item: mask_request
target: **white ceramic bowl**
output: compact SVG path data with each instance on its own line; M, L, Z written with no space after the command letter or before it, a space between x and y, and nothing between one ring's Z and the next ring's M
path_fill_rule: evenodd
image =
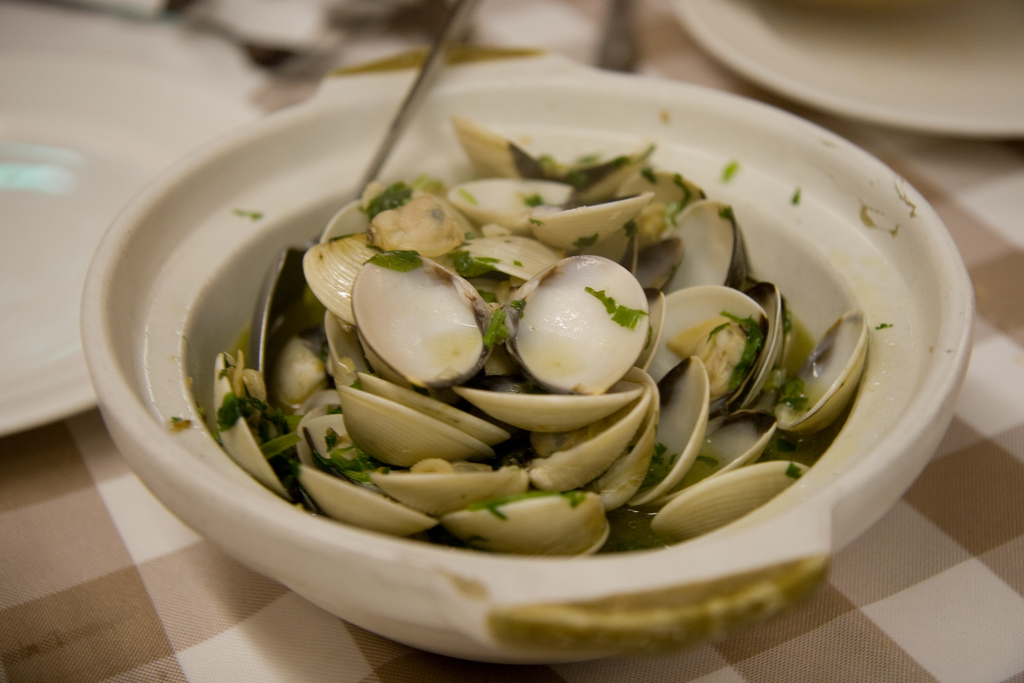
M667 549L566 560L500 556L387 537L308 515L271 493L237 468L202 427L172 433L167 424L174 415L202 423L195 401L211 410L212 365L248 322L259 283L277 250L315 235L349 192L412 77L408 71L330 78L313 100L232 134L176 166L134 200L105 235L90 272L83 302L83 342L102 412L114 439L141 480L174 514L233 557L344 619L395 640L440 653L485 661L546 662L578 660L621 652L665 651L774 614L823 581L831 554L876 522L923 469L949 422L969 356L973 310L972 290L960 257L939 218L915 189L877 160L831 133L778 110L718 92L662 80L602 73L551 57L472 63L449 70L383 173L386 181L428 173L453 181L470 173L449 125L450 114L466 115L560 158L657 141L656 165L680 171L717 199L731 203L745 234L755 276L775 281L812 334L819 334L852 303L863 308L872 327L869 359L852 415L831 448L801 480L758 512L714 533ZM722 170L735 160L739 171L723 183ZM263 212L256 222L236 210Z

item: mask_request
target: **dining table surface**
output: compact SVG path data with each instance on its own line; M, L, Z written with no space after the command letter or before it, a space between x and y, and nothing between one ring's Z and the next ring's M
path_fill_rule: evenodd
M396 683L495 681L607 682L694 681L706 682L1024 682L1024 139L922 132L825 112L756 85L714 59L690 34L669 0L635 0L628 25L637 52L630 68L643 75L735 93L790 111L850 140L890 166L929 201L950 231L973 282L976 306L973 355L951 424L926 468L894 506L863 534L835 553L827 582L805 602L776 618L713 642L658 656L612 656L591 661L543 665L504 665L457 660L395 643L328 614L280 584L237 563L176 519L141 484L114 445L96 408L0 437L0 683L71 681L320 681ZM333 44L329 57L258 67L260 75L248 96L264 115L297 104L312 93L327 67L348 66L429 42L444 5L404 3L384 22L368 20ZM604 0L482 0L465 40L480 45L538 47L594 64L606 25ZM94 11L68 3L52 10L69 13ZM171 30L192 30L172 22Z

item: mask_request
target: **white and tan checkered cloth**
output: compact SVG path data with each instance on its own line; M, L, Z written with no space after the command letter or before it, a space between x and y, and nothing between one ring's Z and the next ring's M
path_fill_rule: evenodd
M458 661L397 645L325 613L278 584L241 567L177 521L143 487L123 462L95 411L0 440L0 681L320 681L410 683L513 680L622 683L658 681L748 682L1024 682L1024 143L950 140L888 131L817 114L779 99L732 76L698 50L663 0L647 0L638 7L642 71L737 92L784 106L842 134L888 163L923 193L942 216L962 252L975 287L979 314L973 359L952 426L927 469L885 518L837 555L828 584L805 605L766 624L727 639L659 658L613 658L569 665L516 667ZM603 3L591 1L492 0L481 9L475 36L483 43L513 42L530 25L534 42L588 62Z

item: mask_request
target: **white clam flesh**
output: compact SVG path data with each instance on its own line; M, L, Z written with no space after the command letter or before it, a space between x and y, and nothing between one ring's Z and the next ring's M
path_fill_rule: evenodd
M515 299L507 304L509 332L507 346L512 356L537 383L554 392L588 394L601 394L620 380L635 363L648 340L647 296L629 272L614 262L600 257L577 256L565 259L539 274L520 288Z
M743 292L725 286L705 285L678 290L666 296L664 318L660 339L649 368L653 377L658 380L681 359L694 355L701 358L710 379L711 400L718 406L745 392L762 350L768 319L761 307Z

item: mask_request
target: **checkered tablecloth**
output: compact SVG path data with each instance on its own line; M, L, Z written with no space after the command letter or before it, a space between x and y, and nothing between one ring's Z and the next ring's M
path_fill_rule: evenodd
M882 520L836 556L827 585L806 604L766 624L718 642L657 658L615 658L557 666L499 666L453 660L395 644L325 613L278 584L243 568L177 521L144 488L124 463L95 411L0 439L0 681L327 681L397 683L522 680L579 682L734 681L1024 682L1024 143L943 139L889 131L822 115L783 101L732 76L699 51L662 0L646 0L638 8L642 71L737 92L784 106L838 132L887 162L928 198L952 232L974 281L979 311L973 359L951 428L925 472ZM520 43L528 25L532 41L586 62L591 58L603 4L597 1L492 0L482 6L474 35L479 42Z

